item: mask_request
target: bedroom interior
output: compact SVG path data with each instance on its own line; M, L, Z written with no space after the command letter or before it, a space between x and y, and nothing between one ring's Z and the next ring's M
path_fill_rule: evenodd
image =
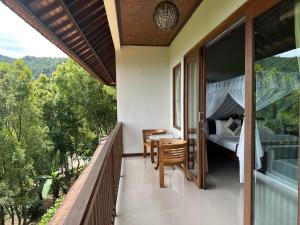
M239 181L239 159L237 155L237 149L240 137L244 111L243 107L234 94L239 94L239 90L235 93L233 89L236 89L235 83L239 81L245 72L245 28L244 21L241 20L228 29L220 36L210 42L205 46L206 68L206 114L207 124L206 128L207 150L207 187L215 186L215 181L211 181L211 176L225 176L224 171L226 171L227 180L238 185ZM222 182L218 184L222 187ZM240 184L240 189L243 187Z

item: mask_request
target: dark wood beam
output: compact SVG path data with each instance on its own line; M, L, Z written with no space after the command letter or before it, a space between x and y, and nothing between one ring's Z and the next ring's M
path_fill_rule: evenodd
M82 31L80 27L71 13L68 8L65 4L63 0L59 0L63 8L68 15L71 21L73 21L74 24L78 31L81 35L82 37L87 43L92 52L95 56L99 62L99 63L103 68L107 76L110 76L109 72L106 69L98 55L93 47L87 39L85 35ZM111 81L113 82L112 78Z
M83 31L88 39L89 39L95 35L96 34L101 34L103 31L103 29L106 33L108 28L108 30L110 29L105 26L104 30L103 27L95 26L94 26L90 29L86 31L88 32L85 32Z
M26 0L26 4L28 4L29 5L34 3L38 1L39 0Z
M73 35L71 34L78 33L75 31L77 30L73 28L75 27L70 27L66 29L66 30L54 32L53 30L53 32L58 36L62 38L66 36Z
M53 2L47 6L39 10L36 14L37 17L40 17L44 15L44 14L48 14L61 6L59 2L57 1L55 1Z
M86 13L91 13L96 8L100 6L96 5L100 2L97 0L90 0L87 2L84 1L78 2L78 4L72 7L67 6L72 13L75 18L78 14L83 13L87 15L90 15Z
M88 15L90 16L83 15L79 17L79 16L77 17L78 23L80 26L85 24L87 23L91 23L95 18L92 16L97 15L97 18L100 14L102 18L102 16L106 16L105 8L100 8L102 9L97 9L93 11L93 12Z
M92 23L85 25L87 26L82 26L83 33L84 32L87 36L90 33L94 32L97 29L103 29L107 27L108 27L108 22L106 18L104 19L97 19L92 22Z
M64 0L66 5L70 8L71 7L79 2L81 0Z
M84 57L83 57L85 61L89 60L89 58L94 57L92 58L96 58L97 61L97 58L92 54L88 54L90 55L84 55ZM97 63L97 65L98 65L98 64Z
M98 32L94 34L92 35L94 36L89 37L89 40L92 45L93 43L93 41L101 40L101 41L105 38L107 38L108 31L104 32L98 31L100 32ZM102 39L99 39L100 38Z
M51 26L51 29L56 33L67 26L73 23L71 21L67 19L68 20L66 20L61 23L54 26Z
M95 48L99 48L100 46L104 46L109 45L111 42L111 37L109 36L105 36L101 39L102 41L95 44L94 46ZM108 42L109 44L107 44Z
M95 4L90 4L89 6L84 8L80 10L78 11L80 12L75 12L74 17L77 19L78 23L81 23L83 19L95 16L101 15L106 12L105 11L104 3L98 2L93 3Z
M86 61L88 65L90 65L92 68L97 62L98 61L94 58L93 58L91 59L90 59Z
M99 14L97 18L95 18L91 17L86 19L86 21L84 22L79 23L79 25L83 28L84 28L95 21L96 20L105 20L107 23L107 19L106 14L101 14L100 16Z
M53 16L45 20L42 21L46 22L47 26L51 26L50 25L58 20L59 20L65 16L67 15L62 11Z
M93 52L89 49L86 50L78 53L78 55L80 58L84 58L90 55L93 55Z
M72 49L76 52L77 52L86 48L88 48L88 47L84 41L77 42L80 43L73 46L72 45Z
M75 42L82 37L77 33L74 33L74 34L67 36L63 37L62 39L66 44L70 45Z
M73 42L70 44L67 45L71 47L70 48L74 49L75 48L80 45L81 47L82 44L86 45L86 43L84 41L80 36L77 40L78 41Z

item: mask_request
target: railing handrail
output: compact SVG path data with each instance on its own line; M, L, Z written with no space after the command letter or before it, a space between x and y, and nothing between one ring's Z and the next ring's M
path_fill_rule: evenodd
M108 137L105 143L99 145L90 161L79 177L73 185L64 199L63 203L59 208L50 222L50 225L80 225L84 219L86 215L88 208L90 207L91 201L95 192L95 187L97 186L97 182L102 178L105 165L108 157L113 150L114 140L115 142L116 137L122 126L119 122ZM114 177L110 178L114 180Z

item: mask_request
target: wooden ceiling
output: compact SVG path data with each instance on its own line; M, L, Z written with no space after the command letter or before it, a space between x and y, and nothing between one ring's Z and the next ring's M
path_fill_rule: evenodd
M91 75L109 85L115 85L116 80L115 51L111 35L105 10L103 0L2 0L6 5L43 35L67 54L88 71Z
M179 20L178 24L174 30L170 31L162 31L158 28L156 26L153 21L153 13L156 5L163 0L116 0L116 6L117 10L121 45L130 45L153 46L169 46L172 41L181 29L191 16L202 0L172 0L173 4L174 2L178 8L179 12Z

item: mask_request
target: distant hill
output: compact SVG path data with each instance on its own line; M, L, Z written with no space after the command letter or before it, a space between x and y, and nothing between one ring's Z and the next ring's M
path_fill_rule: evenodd
M27 65L31 68L33 74L33 78L35 79L42 73L48 76L50 76L56 68L58 64L60 64L66 61L68 59L66 58L58 58L44 57L40 57L26 56L22 58ZM9 57L2 55L0 55L0 62L6 62L11 63L15 60L17 59Z

